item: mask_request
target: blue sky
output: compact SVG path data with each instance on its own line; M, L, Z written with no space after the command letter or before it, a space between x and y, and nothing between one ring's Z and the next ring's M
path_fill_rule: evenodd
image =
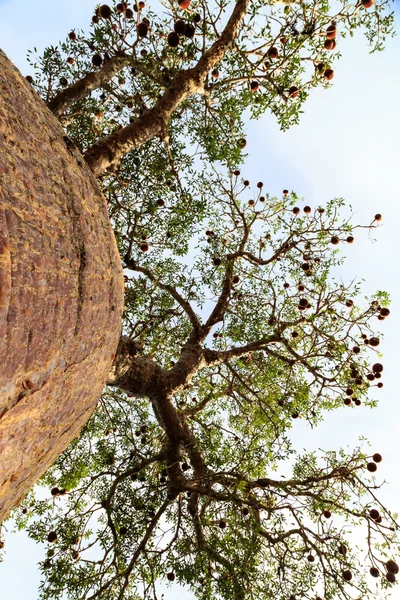
M381 491L381 499L394 511L400 513L400 480L399 476L400 452L400 413L397 374L400 351L400 294L399 227L400 205L400 80L399 75L400 39L388 40L386 52L371 55L363 36L357 35L354 39L341 41L342 58L336 69L331 89L314 91L305 106L300 125L284 133L280 132L273 116L265 115L260 121L249 124L247 137L249 158L241 173L252 182L262 180L269 194L280 194L282 189L294 190L312 206L322 204L334 197L343 197L352 205L357 222L370 222L377 211L383 214L382 226L375 232L376 244L370 241L367 234L359 234L355 244L342 249L348 258L341 272L344 281L365 277L364 292L371 293L377 289L389 291L392 299L390 318L380 326L384 336L382 347L385 368L384 387L374 395L380 400L379 408L371 411L361 407L357 410L341 409L331 414L318 429L312 430L304 423L296 421L292 434L293 441L298 449L353 447L361 434L370 439L372 451L381 453L385 459L379 468L379 479L389 482ZM95 0L35 0L0 0L0 46L26 76L30 71L26 60L26 49L36 46L39 50L64 38L71 28L87 28L95 5ZM8 600L37 600L39 576L35 562L43 551L22 534L7 537L7 551L4 563L0 564L1 596ZM189 600L190 595L174 586L166 590L165 599ZM390 596L394 600L400 600L400 587ZM400 30L399 13L396 28Z

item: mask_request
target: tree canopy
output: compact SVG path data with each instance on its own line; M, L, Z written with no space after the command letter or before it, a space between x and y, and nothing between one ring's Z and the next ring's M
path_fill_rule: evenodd
M375 392L383 386L378 321L389 317L389 297L384 291L362 299L359 282L342 283L339 276L343 259L339 250L367 230L372 231L383 217L376 213L366 225L355 224L342 198L324 205L308 207L295 193L284 189L279 198L268 195L263 183L244 180L239 169L246 143L244 120L271 109L284 129L297 122L302 104L313 87L330 83L341 37L362 26L374 49L380 49L393 24L385 2L337 3L333 7L324 1L282 4L246 1L210 3L182 0L153 12L144 3L97 7L91 34L71 31L66 41L32 60L37 70L32 84L63 124L68 137L81 151L98 178L105 196L125 271L126 287L121 339L106 388L92 419L41 480L47 497L31 492L13 516L32 538L50 545L42 565L41 598L134 600L158 598L160 581L187 585L197 598L301 600L373 598L376 592L371 583L378 577L380 589L388 590L396 580L398 541L396 517L379 500L379 483L375 475L382 456L361 446L353 451L296 454L290 442L290 430L295 419L305 419L313 427L338 407L376 406ZM363 549L352 538L354 527L366 538Z

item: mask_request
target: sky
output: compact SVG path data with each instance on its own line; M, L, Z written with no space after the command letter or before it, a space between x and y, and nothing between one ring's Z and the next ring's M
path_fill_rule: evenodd
M247 142L248 160L241 174L252 182L263 181L265 191L272 195L280 195L283 188L296 191L311 207L323 204L333 197L344 197L353 208L355 221L369 223L377 211L383 215L382 225L372 235L377 241L373 243L366 232L357 235L356 243L340 250L348 257L340 272L345 283L354 278L364 278L363 292L368 295L378 289L389 291L391 298L391 316L379 325L384 337L381 347L384 357L384 387L373 395L380 400L378 408L373 410L361 407L354 411L344 407L328 415L324 423L314 430L301 421L295 421L291 437L297 449L335 449L355 446L362 434L371 441L371 453L380 452L384 457L378 471L378 480L389 482L381 489L380 498L392 511L400 513L400 399L397 368L400 357L400 277L399 227L400 207L400 82L399 75L400 37L388 41L385 52L372 55L363 36L357 35L352 39L340 41L342 58L336 68L332 87L328 90L313 90L307 102L299 125L284 133L280 131L274 117L267 114L258 121L248 124ZM25 76L31 72L26 60L26 51L36 46L39 52L47 45L57 43L73 28L88 28L95 4L95 0L7 0L0 0L0 46ZM7 600L37 600L39 575L36 565L44 550L21 533L7 537L7 550L4 563L0 563L1 596ZM166 589L165 600L190 600L190 594L174 585ZM400 600L400 585L392 593L391 600ZM397 30L400 31L400 4L397 4Z

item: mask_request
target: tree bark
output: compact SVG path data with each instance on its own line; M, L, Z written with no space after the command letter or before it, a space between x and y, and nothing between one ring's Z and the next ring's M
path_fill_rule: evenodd
M121 264L107 213L107 206L95 179L82 157L65 135L59 122L4 54L0 51L0 510L0 521L18 504L36 480L77 435L93 411L111 367L119 340L123 303L123 281Z

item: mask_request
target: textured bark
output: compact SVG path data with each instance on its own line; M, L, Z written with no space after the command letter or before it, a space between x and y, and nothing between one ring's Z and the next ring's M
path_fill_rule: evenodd
M0 51L0 509L0 521L6 517L12 507L18 504L35 481L76 436L93 411L110 369L119 339L123 302L123 280L119 257L107 213L106 202L90 170L79 153L65 137L61 125L5 55Z

